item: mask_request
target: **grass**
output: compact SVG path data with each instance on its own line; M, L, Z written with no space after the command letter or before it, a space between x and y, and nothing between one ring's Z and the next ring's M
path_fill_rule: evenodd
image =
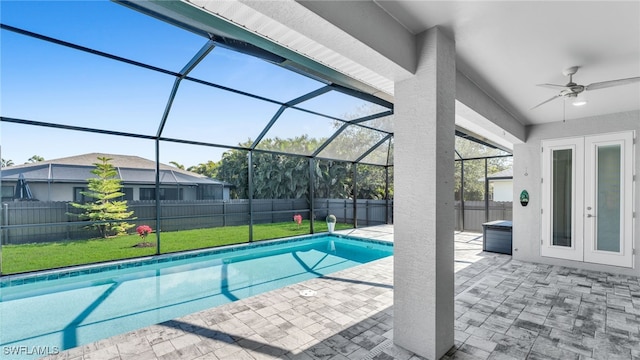
M8 274L64 267L68 266L101 262L113 260L140 257L153 255L157 252L155 247L133 247L142 241L138 234L105 239L94 239L2 246L2 274ZM161 232L161 252L166 253L241 243L247 242L249 237L249 225L245 225L167 232ZM309 234L309 222L304 220L300 227L291 222L253 225L254 241L303 235ZM315 232L322 232L327 231L327 225L323 222L315 222ZM350 224L337 223L335 229L339 230L353 228ZM148 236L147 241L155 243L155 233Z

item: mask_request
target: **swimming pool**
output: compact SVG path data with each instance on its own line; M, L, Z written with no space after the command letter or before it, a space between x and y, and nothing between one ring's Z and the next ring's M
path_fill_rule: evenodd
M92 342L295 283L324 275L392 255L393 248L391 243L333 235L314 235L286 240L268 241L174 255L165 255L146 259L22 276L7 277L2 279L0 290L0 353L13 359L32 358Z

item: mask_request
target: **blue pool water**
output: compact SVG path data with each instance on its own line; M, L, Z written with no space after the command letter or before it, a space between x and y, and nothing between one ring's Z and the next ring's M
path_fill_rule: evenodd
M264 242L178 256L163 256L149 260L87 268L82 271L42 274L29 278L5 279L0 290L0 358L32 358L85 344L264 292L392 255L393 249L390 243L334 236L312 236L283 241Z

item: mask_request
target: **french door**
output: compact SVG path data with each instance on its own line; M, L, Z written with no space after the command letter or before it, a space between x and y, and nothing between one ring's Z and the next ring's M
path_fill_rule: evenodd
M548 140L542 142L542 236L541 255L579 261L627 267L633 267L633 174L634 132L626 132L582 137Z

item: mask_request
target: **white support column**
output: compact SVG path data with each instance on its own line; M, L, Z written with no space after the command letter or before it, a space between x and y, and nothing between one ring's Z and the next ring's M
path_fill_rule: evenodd
M436 27L428 30L416 37L418 64L415 76L395 84L394 146L394 208L395 215L394 224L394 343L428 359L439 359L454 345L454 187L455 87L456 81L455 56L455 44Z

